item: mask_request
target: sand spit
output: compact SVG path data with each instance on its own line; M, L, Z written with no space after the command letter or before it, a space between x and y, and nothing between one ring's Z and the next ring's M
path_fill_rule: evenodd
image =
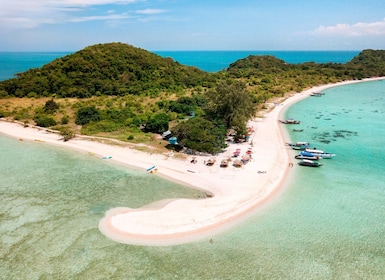
M37 141L89 152L101 157L107 157L126 165L141 169L145 172L150 166L156 166L157 172L148 176L161 176L188 186L204 190L210 197L203 199L176 199L136 209L122 207L108 210L99 224L100 231L109 238L121 243L156 246L165 246L186 243L205 238L209 239L216 233L222 231L262 205L280 191L284 185L287 174L295 169L290 167L289 152L288 147L284 144L289 140L284 132L283 125L278 122L283 111L287 106L307 97L314 92L320 92L327 88L361 81L349 81L336 84L331 84L312 88L303 92L294 94L281 103L277 104L271 104L271 110L262 117L250 121L249 126L254 130L248 143L236 144L230 144L226 151L216 157L216 162L212 167L205 164L211 157L197 157L197 163L191 163L192 156L184 160L174 158L171 154L153 154L145 153L123 146L109 145L79 137L67 142L62 141L61 136L46 130L32 127L25 127L16 123L4 121L0 121L0 132L23 140ZM234 167L232 155L236 149L241 149L240 158L250 149L253 153L251 160L241 168ZM230 158L229 166L225 168L220 167L220 161ZM368 81L373 79L361 80Z

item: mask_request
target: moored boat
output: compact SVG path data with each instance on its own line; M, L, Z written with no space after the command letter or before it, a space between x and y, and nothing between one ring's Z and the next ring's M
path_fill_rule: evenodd
M295 156L296 159L302 159L313 160L317 160L321 159L321 157L317 155L304 151L301 151L300 154Z
M323 165L320 162L311 160L304 159L301 161L297 163L302 166L315 167L319 167Z
M304 150L310 146L310 143L306 142L298 142L294 143L287 143L287 145L289 145L292 149L297 150Z
M288 119L284 120L280 120L281 123L288 124L300 124L300 121L298 120L291 119Z
M324 150L313 149L305 148L305 151L316 155L321 157L325 159L329 159L335 156L336 156L336 154L323 151Z

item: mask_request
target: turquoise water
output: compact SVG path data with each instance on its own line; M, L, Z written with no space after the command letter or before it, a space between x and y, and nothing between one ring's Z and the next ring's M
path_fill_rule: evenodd
M0 80L4 80L9 79L15 77L15 74L23 72L31 68L37 68L42 66L52 61L57 58L63 57L68 54L71 54L68 52L0 52Z
M293 177L282 194L245 221L223 233L212 237L214 242L207 240L189 244L166 247L150 247L121 244L108 239L98 231L98 223L108 208L119 206L136 207L160 199L175 197L198 197L200 193L162 180L139 171L134 171L88 154L81 154L33 142L23 142L0 136L0 150L2 157L0 164L0 279L385 279L385 178L382 162L385 156L385 117L385 81L351 85L329 89L323 97L311 97L290 107L285 115L301 120L299 127L304 129L302 133L290 131L293 141L308 141L318 148L337 153L336 158L323 160L324 165L318 168L295 167L291 170Z
M331 62L338 63L345 63L351 60L354 56L358 55L359 51L154 51L154 53L164 57L170 57L182 64L197 67L205 71L212 72L216 72L227 68L229 64L246 57L250 55L272 55L284 60L288 63L299 63L313 61L319 63ZM48 63L57 58L70 54L70 52L6 52L0 52L0 80L13 78L15 74L25 71L31 68L38 68Z
M155 53L164 57L170 57L182 64L196 67L209 72L215 72L223 70L229 67L230 64L240 59L245 58L250 55L271 55L283 60L288 63L296 64L306 62L326 63L330 62L335 63L345 63L351 60L355 56L359 54L359 51L257 51L252 51L156 51Z

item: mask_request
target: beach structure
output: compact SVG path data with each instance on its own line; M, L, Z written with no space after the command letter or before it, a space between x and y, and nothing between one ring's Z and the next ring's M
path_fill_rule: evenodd
M243 162L241 160L237 159L233 162L233 166L237 168L241 168L243 166Z
M213 166L216 161L217 160L213 157L209 159L206 163L207 166Z
M224 168L228 167L228 164L230 160L228 159L223 159L220 164L220 167Z
M177 145L178 144L177 139L177 137L173 137L169 138L168 142L169 140L169 144L173 145Z

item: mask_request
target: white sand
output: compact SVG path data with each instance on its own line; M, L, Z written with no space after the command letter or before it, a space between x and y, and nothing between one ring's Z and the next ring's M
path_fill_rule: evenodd
M313 92L319 92L329 87L351 83L360 81L351 81L311 88L301 93L295 94L280 104L275 104L270 112L263 117L252 120L250 124L254 129L249 142L241 144L231 144L225 153L217 156L215 166L207 166L203 163L210 157L197 157L197 164L190 163L191 157L186 160L175 159L171 156L145 153L126 147L102 144L81 138L73 139L67 142L62 141L60 136L42 129L38 129L30 127L25 128L19 124L0 121L0 132L25 140L39 141L85 151L96 154L101 158L105 156L111 156L113 160L145 170L152 165L157 165L158 172L147 176L164 176L189 186L201 189L214 196L204 199L176 199L136 209L127 208L123 207L109 210L99 224L99 228L103 234L116 241L124 243L162 246L185 243L204 238L210 238L214 234L223 230L261 205L281 190L288 171L292 172L293 168L289 168L289 150L285 144L288 140L278 120L284 108L291 104L309 96ZM226 169L219 166L221 160L231 157L236 148L241 148L241 157L251 146L253 151L253 157L251 161L241 168L232 167L232 161Z

